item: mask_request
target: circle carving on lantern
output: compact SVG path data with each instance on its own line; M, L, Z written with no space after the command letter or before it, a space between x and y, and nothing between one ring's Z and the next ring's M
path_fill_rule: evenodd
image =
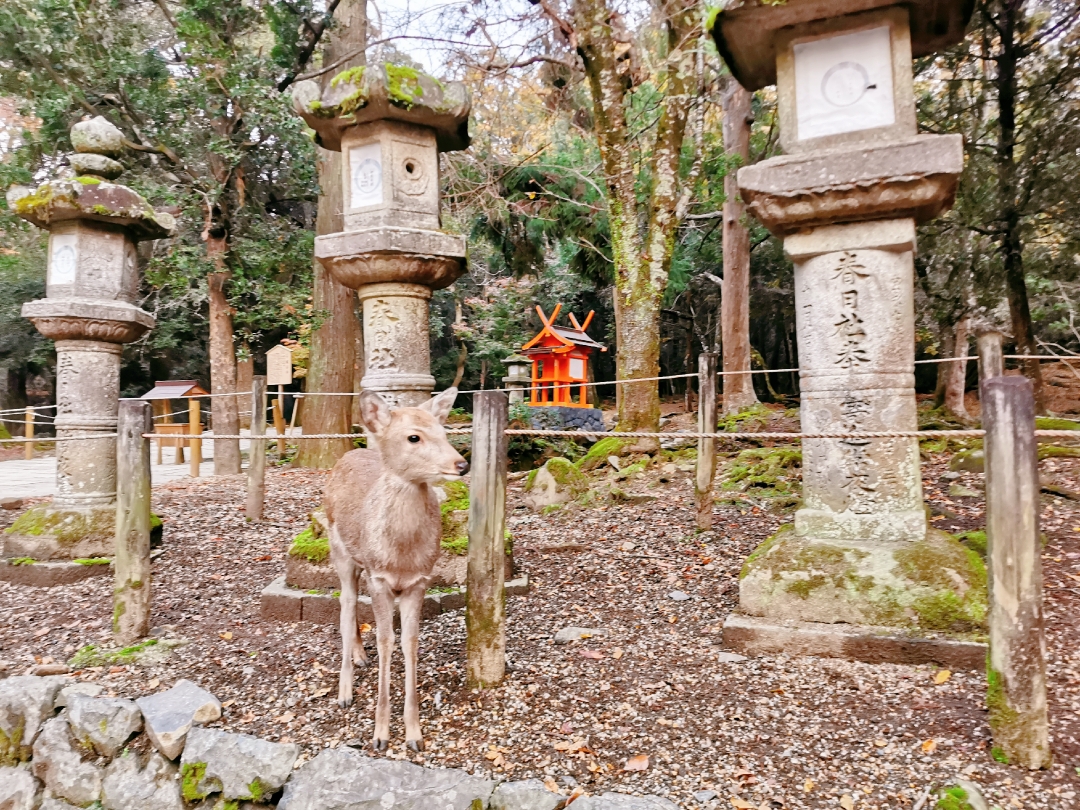
M397 186L404 193L411 196L422 196L427 192L429 183L429 175L425 168L424 161L418 157L408 154L398 163Z
M827 102L836 107L848 107L860 101L869 89L873 87L867 70L863 65L852 61L843 61L829 68L822 78L821 89L822 95Z

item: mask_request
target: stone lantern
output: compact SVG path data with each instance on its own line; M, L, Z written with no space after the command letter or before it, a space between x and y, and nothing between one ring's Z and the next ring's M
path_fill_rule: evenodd
M507 368L507 375L501 379L508 391L509 405L523 404L526 390L530 388L532 384L531 373L532 363L531 359L519 354L514 354L502 360Z
M323 91L315 81L299 82L293 90L294 108L316 133L316 141L326 149L342 152L343 231L316 238L315 256L341 284L357 290L363 309L365 375L361 383L397 406L415 406L430 398L435 382L430 369L428 307L433 290L450 286L465 271L465 237L440 231L439 152L464 149L469 145L468 124L470 98L462 83L444 82L410 68L389 64L347 69L333 78Z
M916 249L916 226L950 207L963 166L962 137L918 135L911 60L961 41L973 4L965 0L846 0L834 3L800 0L777 4L743 0L726 4L711 27L720 52L738 81L750 91L776 83L782 147L787 154L739 170L738 186L750 212L782 240L795 269L796 323L800 362L802 430L808 432L916 431L914 366L913 262ZM911 652L921 647L883 640L887 633L859 631L858 626L877 625L913 635L980 631L986 611L985 570L949 535L929 527L922 494L918 444L915 438L838 438L803 441L803 503L792 526L767 541L748 562L740 583L740 609L725 628L725 642L754 651L783 650L884 659L943 654ZM982 651L959 652L975 661Z
M124 152L122 133L102 117L75 124L70 133L76 152L68 158L71 168L34 190L16 186L8 192L9 207L21 217L50 232L45 298L25 303L21 312L43 335L55 341L57 402L56 431L58 438L82 437L115 432L117 427L120 364L123 345L139 338L156 323L151 315L140 308L136 241L169 237L176 226L171 215L154 211L143 197L126 187L112 182L124 169L116 159ZM57 492L50 504L27 511L3 536L4 558L26 557L44 561L111 556L114 538L116 481L116 438L57 443ZM69 579L107 566L75 565L56 575Z

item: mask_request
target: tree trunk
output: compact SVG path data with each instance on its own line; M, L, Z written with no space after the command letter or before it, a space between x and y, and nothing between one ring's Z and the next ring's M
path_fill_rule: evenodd
M1030 310L1023 264L1023 246L1021 234L1021 213L1018 199L1017 170L1015 163L1017 85L1017 67L1021 55L1017 35L1025 23L1022 0L1003 0L995 25L1000 37L1000 53L996 61L999 116L999 142L997 146L997 159L999 175L999 193L1001 198L1002 248L1004 270L1013 337L1019 354L1033 355L1038 352ZM1037 413L1045 413L1045 402L1039 360L1025 360L1023 366L1025 375L1032 381Z
M208 279L209 296L211 393L215 395L211 400L212 429L215 434L237 434L239 430L238 406L237 397L223 395L236 393L236 364L231 307L223 289L231 274L225 271L210 273ZM241 470L239 439L214 439L214 475L230 475L239 474ZM212 238L207 240L207 253L224 250L223 241ZM212 243L221 242L220 246Z
M320 263L315 262L313 306L315 312L326 316L312 334L307 389L309 393L348 393L354 390L358 324L354 313L355 299L353 290L338 283ZM337 232L342 228L343 191L341 185L342 154L317 148L317 165L320 190L316 227L317 236ZM324 58L328 63L366 44L366 0L343 0L334 13L338 24L328 42ZM349 433L352 420L352 402L349 396L315 396L307 399L304 414L304 433ZM342 455L352 449L351 439L301 440L295 464L302 467L331 468ZM341 70L365 64L366 58L361 54L325 76L326 83Z
M950 355L955 358L964 358L965 362L957 361L943 364L946 368L944 395L944 405L946 410L959 420L965 422L970 420L964 398L965 393L968 349L968 337L970 321L969 316L965 314L957 322L953 330L953 350Z
M750 239L745 217L745 207L739 196L735 169L731 168L724 180L725 201L723 207L723 284L721 301L723 368L725 372L749 371L751 367L751 350L749 337L750 253ZM723 121L722 126L724 147L729 158L737 158L738 165L745 165L749 159L751 94L731 78L723 95ZM723 377L723 413L734 413L758 402L751 374L731 374Z

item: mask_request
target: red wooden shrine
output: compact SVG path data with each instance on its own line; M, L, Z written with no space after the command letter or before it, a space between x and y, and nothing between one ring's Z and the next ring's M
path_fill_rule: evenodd
M554 323L561 309L561 304L557 304L549 319L538 304L536 308L544 327L537 335L522 347L522 353L532 361L532 381L530 406L548 406L589 407L585 384L588 379L588 364L591 353L595 350L606 352L606 348L588 336L585 332L595 313L591 310L581 325L571 312L569 319L573 328L557 326Z

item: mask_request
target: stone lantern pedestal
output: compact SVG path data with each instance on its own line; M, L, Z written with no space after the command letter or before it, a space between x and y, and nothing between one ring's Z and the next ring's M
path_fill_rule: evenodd
M415 406L429 399L435 383L430 370L428 303L433 290L450 286L465 270L465 238L440 231L438 152L467 148L470 100L462 83L444 83L404 66L382 64L344 71L330 81L324 92L315 81L298 83L293 92L294 108L317 133L317 141L326 149L342 152L344 231L316 238L314 255L340 283L357 291L363 310L365 370L362 387L377 391L394 406Z
M776 82L784 155L740 170L737 183L749 211L779 237L795 266L796 323L800 363L802 429L806 432L915 431L913 274L917 223L935 217L951 205L963 163L962 137L918 135L913 94L912 55L925 55L961 39L971 4L930 0L891 5L869 0L824 4L811 0L790 0L784 5L731 2L717 16L712 32L732 72L748 90ZM980 560L947 534L927 526L916 438L818 439L803 441L803 503L793 523L765 542L747 561L740 580L740 611L725 624L725 645L749 651L839 655L867 660L934 661L957 666L981 667L983 647L966 641L983 632L987 607L985 568Z
M57 354L57 399L56 434L61 440L116 432L123 344L136 340L155 324L152 316L137 306L139 280L135 242L166 237L175 229L171 215L155 212L145 199L127 187L110 182L124 170L115 159L123 152L122 134L102 117L74 125L71 136L76 149L68 175L46 182L35 190L15 187L8 195L9 205L20 217L50 231L46 298L26 303L21 311L43 335L54 340ZM108 571L108 566L73 562L111 557L114 542L116 478L116 438L57 442L57 493L50 504L28 510L4 533L2 556L25 564L0 566L0 576L47 585Z

